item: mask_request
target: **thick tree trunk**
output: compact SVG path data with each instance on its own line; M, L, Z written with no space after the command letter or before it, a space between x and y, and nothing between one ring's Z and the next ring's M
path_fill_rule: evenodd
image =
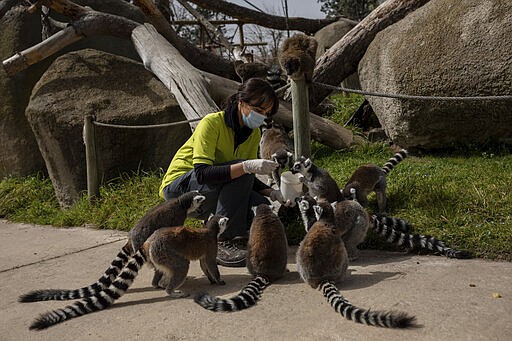
M347 77L357 71L358 64L364 55L369 45L372 41L377 33L388 26L397 22L407 15L431 0L388 0L379 6L335 44L330 48L317 60L313 76L313 82L323 83L331 85L337 86ZM312 110L326 97L333 91L320 86L316 86L310 98L310 106Z
M201 75L186 59L182 57L178 50L167 41L164 37L159 34L153 26L149 24L145 24L134 29L132 33L132 41L146 68L153 72L174 95L184 114L189 120L200 118L209 113L219 111L219 109L209 95L206 81ZM198 122L190 122L191 127L194 129Z
M269 28L280 30L292 30L301 31L307 34L312 34L331 23L336 21L340 18L314 19L310 19L294 17L287 18L268 14L257 11L225 1L219 0L187 0L201 7L215 12L219 12L240 20L245 23L251 24L255 24Z

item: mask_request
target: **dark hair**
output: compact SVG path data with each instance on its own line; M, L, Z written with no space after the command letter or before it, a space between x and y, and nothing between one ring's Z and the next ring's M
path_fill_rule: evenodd
M273 116L277 111L279 107L279 100L275 92L270 83L265 80L258 78L250 78L239 87L238 92L230 97L231 100L243 101L252 105L259 106L265 103L271 102L273 103L272 108L269 114L269 117Z

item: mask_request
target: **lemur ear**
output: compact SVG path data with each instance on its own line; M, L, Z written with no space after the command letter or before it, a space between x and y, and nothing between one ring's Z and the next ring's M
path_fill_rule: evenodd
M292 153L288 151L287 150L287 155L289 158L293 156L293 153Z
M336 200L335 202L331 203L331 208L332 206L333 210L335 210L337 205L337 204Z
M298 199L297 202L299 206L299 208L305 211L309 209L309 203L308 201L303 199L297 198Z
M199 194L193 197L193 202L197 203L195 204L201 204L204 200L205 202L206 197L202 195Z
M252 206L251 209L253 212L254 216L256 216L256 214L257 206Z
M218 235L219 235L223 234L227 227L227 222L228 224L229 218L227 217L223 217L221 218L220 218L218 223L220 228L219 229Z
M323 211L323 209L318 205L314 205L313 207L317 220L319 220Z
M354 188L350 188L350 197L352 200L356 200L356 189Z
M215 215L212 213L211 212L207 220L208 221Z
M309 167L311 165L311 161L310 158L307 158L304 162L305 167Z

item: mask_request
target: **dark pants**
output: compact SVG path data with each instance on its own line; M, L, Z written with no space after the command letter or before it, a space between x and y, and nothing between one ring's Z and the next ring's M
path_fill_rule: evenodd
M166 200L177 197L185 192L197 190L206 197L201 215L191 216L198 219L207 220L210 214L218 214L229 218L228 226L222 237L229 240L239 236L246 237L253 217L253 213L251 207L256 206L262 203L270 204L268 200L262 195L252 190L255 176L252 174L247 174L222 184L209 185L205 184L199 184L197 180L193 169L175 180L170 184L164 188L164 196Z

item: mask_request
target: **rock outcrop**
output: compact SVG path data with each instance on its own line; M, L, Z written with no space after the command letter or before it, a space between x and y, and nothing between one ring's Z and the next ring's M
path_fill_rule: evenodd
M512 95L512 7L508 1L494 0L468 0L464 1L432 0L402 20L379 33L369 47L359 66L359 76L364 90L395 94L408 94L430 96L467 96ZM367 97L387 134L395 144L409 148L435 149L468 144L479 144L489 142L512 143L512 101L438 101L404 100L376 97Z
M35 135L55 190L58 201L64 207L72 205L87 188L85 149L82 136L84 117L93 114L98 122L128 125L146 125L186 120L173 95L154 75L145 69L143 65L130 59L94 50L88 49L69 53L56 59L35 86L25 114ZM192 133L188 124L164 128L138 129L126 129L103 127L96 127L96 146L100 179L104 182L117 177L124 172L162 168L166 169L175 152Z
M71 51L92 48L138 60L140 59L130 40L106 36L98 36L85 38L68 46L56 54L45 59L12 77L8 77L3 68L0 68L0 141L0 179L10 175L23 176L39 172L46 172L45 164L24 114L32 89L38 80L52 62L59 56ZM41 20L39 11L29 14L25 5L15 5L0 20L0 59L5 60L15 54L41 42ZM104 12L123 16L143 24L144 16L138 8L124 1L110 0L77 0L76 3ZM53 14L56 19L69 22L67 18Z

